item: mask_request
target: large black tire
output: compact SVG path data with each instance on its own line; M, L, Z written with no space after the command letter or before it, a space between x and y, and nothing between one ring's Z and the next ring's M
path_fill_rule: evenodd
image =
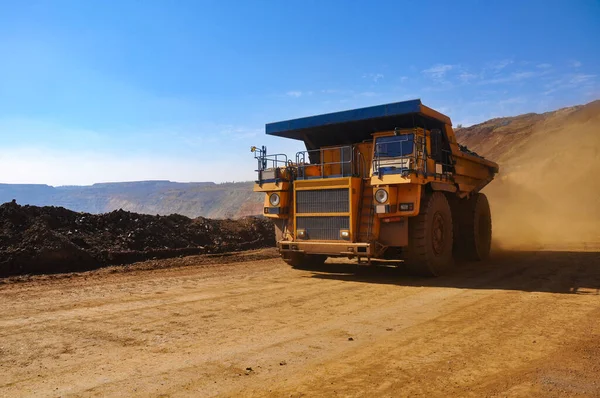
M492 228L491 213L487 197L481 193L473 194L469 199L454 200L453 205L453 215L455 215L455 234L456 238L454 248L454 254L456 258L473 261L483 261L489 258L492 236Z
M327 258L327 256L323 255L315 255L317 254L310 255L299 253L287 253L282 255L283 260L294 268L301 269L314 269L319 267L323 265Z
M425 194L421 200L419 216L409 218L409 245L404 251L405 263L411 273L423 276L438 276L449 270L454 264L452 255L453 241L452 215L450 207L444 194L440 192L435 192L431 194Z

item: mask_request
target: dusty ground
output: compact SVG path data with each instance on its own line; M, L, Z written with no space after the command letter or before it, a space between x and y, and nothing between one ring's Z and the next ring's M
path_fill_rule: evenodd
M125 268L111 268L86 273L5 280L0 286L0 396L216 396L315 396L600 396L600 252L511 252L499 254L486 266L466 265L452 276L433 279L412 278L390 268L361 268L349 264L328 265L320 271L290 269L269 250L222 257L196 257L152 262Z

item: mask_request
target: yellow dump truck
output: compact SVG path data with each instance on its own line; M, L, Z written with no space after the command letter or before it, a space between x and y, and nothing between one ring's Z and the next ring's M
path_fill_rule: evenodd
M497 164L478 155L458 143L448 117L422 104L420 100L407 101L266 124L266 134L303 141L307 149L290 158L283 154L268 154L265 147L252 147L258 166L254 191L265 192L264 215L274 221L278 249L283 259L294 267L320 265L329 257L357 258L360 263L370 263L381 260L403 264L416 274L437 275L449 269L457 258L484 260L489 255L492 229L490 208L486 196L479 191L490 182L499 169Z

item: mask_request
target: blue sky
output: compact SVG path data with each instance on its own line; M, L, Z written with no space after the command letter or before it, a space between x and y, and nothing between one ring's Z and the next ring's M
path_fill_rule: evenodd
M362 1L68 1L0 1L0 182L49 184L56 185L149 179L168 179L178 181L237 181L254 179L254 163L248 146L266 144L271 152L293 153L303 148L299 142L265 137L263 124L274 121L415 98L449 115L455 124L471 125L493 117L545 111L600 99L600 3L596 1Z

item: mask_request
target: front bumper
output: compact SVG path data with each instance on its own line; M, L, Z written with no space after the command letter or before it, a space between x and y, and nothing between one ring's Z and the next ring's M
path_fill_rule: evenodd
M356 257L374 257L374 246L369 243L335 242L315 242L293 241L279 241L277 244L280 253L294 253L317 254L321 254L331 256Z

